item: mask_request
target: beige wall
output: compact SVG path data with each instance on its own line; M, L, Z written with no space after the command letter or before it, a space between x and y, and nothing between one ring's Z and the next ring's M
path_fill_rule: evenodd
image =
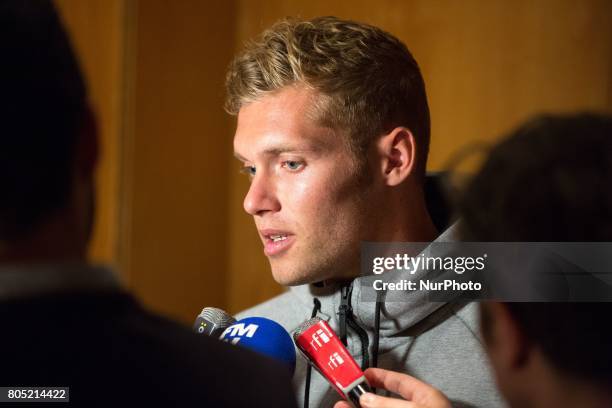
M414 53L426 79L432 115L432 143L429 169L441 169L453 151L475 140L492 141L530 115L541 111L612 110L612 3L605 0L486 1L396 0L368 1L278 0L213 2L177 0L57 0L83 60L92 91L92 98L100 115L105 158L99 173L99 216L92 251L93 258L119 264L129 285L149 306L189 323L198 309L209 304L236 311L279 293L281 289L273 282L252 222L242 210L242 200L248 185L231 156L233 121L221 111L223 72L234 52L243 42L282 16L336 15L378 25L402 39Z
M374 24L394 34L408 45L420 65L426 82L432 117L432 137L429 170L440 170L452 154L462 146L477 140L492 141L529 116L544 111L568 111L585 109L612 110L612 3L607 1L540 0L494 1L387 0L376 2L364 0L337 1L313 0L277 0L261 2L241 0L239 4L237 46L283 16L301 16L306 18L321 15L333 15ZM231 206L230 308L239 310L281 291L272 281L250 218L242 211L241 201L248 184L241 175L233 174Z
M138 2L137 21L137 37L133 102L133 136L131 154L127 157L124 172L129 181L125 192L131 196L129 203L130 214L124 221L130 226L124 268L129 271L132 287L145 302L170 315L190 321L204 305L226 307L228 249L227 242L229 171L227 163L232 154L229 119L222 110L223 95L222 80L225 68L232 55L234 17L232 3L214 3L199 1L146 1Z
M97 173L97 215L94 235L90 252L92 259L115 263L118 255L119 204L117 200L120 183L120 157L121 141L119 136L121 132L123 108L122 102L124 35L124 4L122 0L56 0L55 3L68 30L72 35L72 42L78 54L80 62L89 86L90 101L97 115L100 135L100 149L102 154Z

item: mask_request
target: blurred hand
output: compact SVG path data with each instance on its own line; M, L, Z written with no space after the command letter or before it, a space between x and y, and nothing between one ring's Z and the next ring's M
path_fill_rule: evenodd
M360 403L363 408L451 408L450 402L442 392L431 386L408 375L377 368L370 368L365 371L365 375L372 387L386 390L401 396L406 400L384 397L368 393L364 395L360 398ZM335 404L333 408L348 408L352 407L346 402L342 401Z

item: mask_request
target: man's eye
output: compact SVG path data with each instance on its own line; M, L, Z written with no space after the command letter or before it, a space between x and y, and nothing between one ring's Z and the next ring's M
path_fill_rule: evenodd
M304 165L304 163L300 161L287 160L282 163L282 166L286 168L291 171L296 171L301 169Z
M240 171L241 171L241 173L245 174L251 177L255 176L256 172L256 170L255 166L243 166Z

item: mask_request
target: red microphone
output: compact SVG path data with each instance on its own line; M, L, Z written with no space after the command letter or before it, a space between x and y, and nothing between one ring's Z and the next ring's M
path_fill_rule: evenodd
M293 339L300 351L311 365L320 372L344 399L350 402L356 407L360 407L359 400L360 396L367 392L372 392L363 372L335 333L327 323L317 316L301 324L293 333Z

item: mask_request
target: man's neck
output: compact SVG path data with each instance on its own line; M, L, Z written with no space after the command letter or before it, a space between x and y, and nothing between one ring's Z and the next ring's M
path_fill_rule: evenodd
M384 241L389 242L430 242L436 239L439 234L428 211L423 194L415 194L410 200L397 200L395 208L391 210L392 218L389 219L389 226L385 233Z
M532 384L525 389L523 403L516 406L528 406L536 408L553 408L565 406L570 407L608 407L612 406L612 391L608 389L601 384L596 384L591 381L580 378L575 376L570 373L560 372L557 368L550 365L546 362L537 372L532 375L533 381L523 378L520 380Z
M575 382L564 387L556 387L553 389L549 389L545 392L540 391L532 393L532 398L534 398L533 404L530 405L535 408L554 408L566 406L569 407L587 407L602 408L612 406L612 393L599 387L589 384L580 383L576 384Z
M391 215L387 217L380 223L385 226L381 229L380 228L377 236L367 237L365 241L383 242L429 243L436 239L439 234L425 206L424 200L418 201L413 199L413 202L402 211L398 209L394 211L392 206L388 209ZM361 268L359 262L351 268L345 270L345 274L319 282L317 282L318 287L336 287L346 281L350 282L354 278L362 276ZM371 222L379 222L376 219ZM402 208L400 205L396 208Z

